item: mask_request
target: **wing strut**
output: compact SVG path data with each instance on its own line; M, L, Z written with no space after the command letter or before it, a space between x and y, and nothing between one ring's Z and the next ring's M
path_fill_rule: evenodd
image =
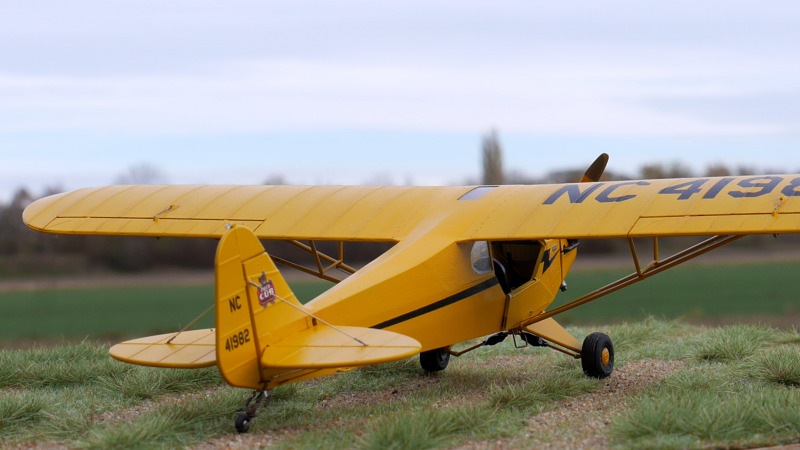
M356 269L344 263L344 258L343 241L338 241L338 259L330 256L317 249L315 241L309 241L309 245L303 243L297 240L288 240L285 241L306 252L312 255L316 266L316 270L310 269L297 263L272 255L272 259L276 262L334 283L338 283L343 280L328 275L328 272L333 269L337 269L347 274L348 276L356 272ZM323 268L323 262L330 264Z
M534 317L522 323L522 327L539 322L629 286L708 252L722 246L744 237L743 235L730 235L726 236L714 236L706 240L673 255L663 260L658 260L658 238L654 237L654 259L642 269L632 238L628 238L629 245L634 262L636 272L578 298L550 311Z

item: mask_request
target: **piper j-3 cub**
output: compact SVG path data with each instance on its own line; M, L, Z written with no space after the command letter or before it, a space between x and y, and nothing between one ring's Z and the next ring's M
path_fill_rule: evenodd
M418 353L423 370L434 372L445 369L450 357L512 337L518 345L547 346L580 360L587 376L602 378L612 374L615 350L608 335L592 332L581 344L554 320L554 316L639 281L750 234L797 233L800 229L800 175L782 175L600 182L608 157L604 153L593 163L579 183L555 185L455 187L275 186L114 186L84 189L45 198L31 204L22 215L27 226L48 233L108 235L198 237L219 239L215 264L215 329L191 330L126 341L111 348L110 354L121 361L157 367L192 368L216 365L228 385L255 390L235 422L237 431L246 432L259 407L268 404L272 388L361 366L408 358ZM632 274L559 307L547 310L561 288L583 238L627 238L636 270ZM305 270L330 281L334 269L350 275L306 305L298 302L274 262ZM395 243L388 251L356 272L343 261L342 243L346 241ZM266 254L260 239L289 241L312 254L316 270ZM658 238L670 236L712 236L665 259L658 255ZM653 261L641 264L633 238L653 238ZM339 241L339 255L330 256L317 250L318 241ZM456 344L483 337L482 343L457 351Z

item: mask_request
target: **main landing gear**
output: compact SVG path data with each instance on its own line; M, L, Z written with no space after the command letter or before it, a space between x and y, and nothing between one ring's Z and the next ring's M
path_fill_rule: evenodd
M264 390L260 391L259 390L253 392L252 396L247 401L242 411L240 411L235 420L235 428L238 433L247 433L250 427L252 421L257 415L258 408L266 407L270 402L272 398L271 391Z
M427 372L436 372L444 370L448 365L450 357L449 347L443 347L445 348L440 348L423 352L420 353L420 366Z
M602 379L608 377L613 372L614 356L614 349L611 340L606 334L595 332L588 335L585 339L582 346L581 357L582 367L585 374L591 377Z
M613 370L614 360L614 349L611 339L604 333L595 332L588 335L583 342L580 353L570 348L565 349L555 345L532 333L524 331L506 331L497 333L490 336L483 342L459 352L455 352L448 347L439 348L420 353L420 364L426 372L436 372L444 370L448 365L451 355L458 356L483 346L495 345L503 341L510 335L514 336L515 347L520 348L527 346L548 347L561 351L576 358L580 358L584 373L588 376L600 379L610 376ZM518 345L517 336L521 337L521 345Z

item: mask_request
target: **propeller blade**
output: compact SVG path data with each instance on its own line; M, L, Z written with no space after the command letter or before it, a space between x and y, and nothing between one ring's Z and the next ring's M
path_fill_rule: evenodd
M591 165L587 170L580 181L581 182L597 182L601 177L606 167L609 157L607 153L602 153Z
M607 153L602 153L591 165L587 170L580 181L581 183L586 182L597 182L601 177L606 167L609 157ZM577 248L580 241L577 239L567 239L567 247L564 248L563 252L567 253ZM566 285L562 283L562 290L566 290Z

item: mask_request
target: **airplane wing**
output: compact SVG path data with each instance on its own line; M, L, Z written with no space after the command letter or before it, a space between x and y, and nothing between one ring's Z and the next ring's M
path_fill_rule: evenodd
M400 241L416 232L436 227L452 235L455 241L563 238L582 238L783 233L800 231L800 174L706 178L647 180L551 185L474 187L262 186L114 186L84 189L39 200L26 208L23 219L30 228L52 233L197 237L220 237L231 222L251 228L260 239L286 239Z
M643 180L538 186L512 186L486 194L487 208L461 235L460 240L526 239L533 238L599 238L702 235L800 233L800 175L770 175L709 178Z
M139 185L88 188L39 200L27 207L22 218L28 226L39 231L63 234L123 235L192 237L220 237L231 222L249 227L260 239L293 239L399 241L435 210L437 203L459 197L472 188L464 187L273 186L198 186L178 185L164 186Z

